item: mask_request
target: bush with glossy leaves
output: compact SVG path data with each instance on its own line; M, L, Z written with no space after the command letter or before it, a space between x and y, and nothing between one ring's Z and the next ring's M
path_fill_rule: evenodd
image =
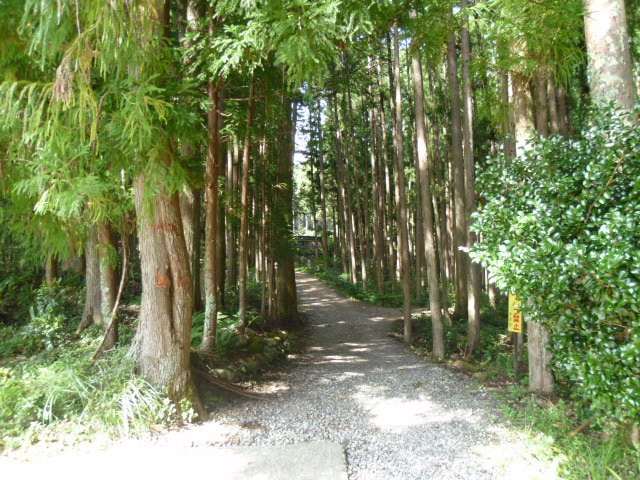
M550 328L554 370L557 377L570 385L572 394L600 417L629 422L640 418L640 132L637 120L640 109L630 113L608 109L590 113L590 122L576 138L570 140L557 136L535 139L525 154L511 161L502 157L491 159L478 176L478 184L486 201L474 218L474 227L483 240L472 250L471 256L488 268L499 287L516 291L523 298L526 318L545 324Z

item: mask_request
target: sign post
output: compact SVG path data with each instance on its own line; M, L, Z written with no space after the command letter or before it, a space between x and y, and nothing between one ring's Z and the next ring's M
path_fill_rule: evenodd
M514 382L518 383L519 366L522 338L522 329L523 319L521 309L522 304L517 295L518 294L509 293L508 320L508 331L513 333L514 357Z

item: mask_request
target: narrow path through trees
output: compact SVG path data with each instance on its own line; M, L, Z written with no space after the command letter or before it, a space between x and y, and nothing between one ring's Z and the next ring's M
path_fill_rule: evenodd
M402 343L388 336L391 321L400 318L400 310L374 306L344 298L316 279L305 274L297 273L299 308L308 323L304 350L292 359L285 371L255 387L270 397L263 401L240 399L215 410L213 422L181 432L180 437L195 443L244 445L271 444L277 445L327 440L341 444L345 448L351 479L429 479L556 478L552 466L541 463L500 419L497 403L492 393L480 387L471 379L419 358Z

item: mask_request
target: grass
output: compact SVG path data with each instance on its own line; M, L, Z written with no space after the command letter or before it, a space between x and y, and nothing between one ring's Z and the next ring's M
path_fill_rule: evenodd
M127 347L119 347L95 362L90 359L100 341L101 333L98 328L92 328L90 332L78 341L60 348L41 350L28 357L21 356L2 359L0 363L0 447L9 448L23 447L39 441L55 440L59 438L72 438L76 441L100 433L105 433L109 436L129 435L148 430L150 427L163 425L176 419L175 408L163 393L155 389L135 374L132 360L127 357Z

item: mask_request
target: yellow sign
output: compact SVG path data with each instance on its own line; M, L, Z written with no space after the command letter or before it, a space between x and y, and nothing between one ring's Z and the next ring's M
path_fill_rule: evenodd
M508 325L508 331L522 333L522 324L523 320L521 310L521 302L516 294L509 294L509 302Z

